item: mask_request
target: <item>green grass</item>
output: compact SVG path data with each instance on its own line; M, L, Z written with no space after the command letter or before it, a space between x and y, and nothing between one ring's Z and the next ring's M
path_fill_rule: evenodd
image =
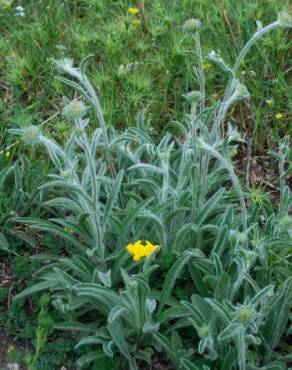
M192 68L196 61L192 37L182 32L182 26L189 17L199 17L203 23L203 51L208 69L207 54L214 49L220 52L225 60L232 63L242 46L256 30L255 20L259 19L265 24L275 19L279 10L288 8L289 1L252 0L247 2L232 0L210 2L205 0L191 1L159 0L145 1L144 16L128 14L128 7L139 5L136 1L111 1L105 0L61 1L50 0L46 1L24 1L25 17L16 16L14 4L6 8L2 6L0 18L1 41L0 46L0 81L2 96L1 106L2 122L1 129L31 122L39 123L53 116L59 109L61 95L69 93L54 78L55 72L51 59L66 56L74 57L77 62L90 53L96 55L90 65L91 77L100 94L107 122L118 128L133 126L138 111L146 107L149 113L148 122L156 133L164 128L172 120L181 118L185 107L182 95L197 87ZM248 56L239 76L251 92L253 103L238 111L233 112L230 117L244 132L252 131L258 144L269 144L291 131L289 116L292 107L291 78L291 32L273 32L256 46ZM207 70L207 89L220 96L222 87L222 76L217 67L213 66ZM59 138L66 135L67 127L58 114L46 126ZM121 75L121 66L136 62L140 63ZM141 19L143 24L136 26L132 21ZM276 119L276 113L284 113L282 118ZM272 105L267 104L265 100L273 100Z

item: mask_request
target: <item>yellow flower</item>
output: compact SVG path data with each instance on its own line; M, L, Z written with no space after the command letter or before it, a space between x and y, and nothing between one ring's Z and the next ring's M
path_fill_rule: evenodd
M132 25L138 27L141 25L141 20L139 19L135 19L132 21Z
M284 116L284 114L282 113L276 113L275 116L276 119L279 120L283 118Z
M206 70L211 69L212 68L212 64L210 63L204 63L203 65L203 69Z
M155 250L160 246L158 245L154 245L150 242L148 241L147 240L145 244L142 243L140 239L133 244L128 244L126 247L127 251L133 256L133 260L137 262L142 258L145 257L149 256Z
M137 15L139 12L139 8L137 7L131 7L128 9L128 13L132 15Z
M8 158L11 156L11 153L12 152L8 151L5 153L5 157Z
M270 106L273 104L273 99L268 99L264 101L267 103L266 104Z

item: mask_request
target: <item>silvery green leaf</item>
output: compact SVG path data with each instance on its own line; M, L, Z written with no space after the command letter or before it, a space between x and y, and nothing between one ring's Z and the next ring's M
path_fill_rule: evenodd
M232 323L229 325L219 334L218 339L218 340L223 341L227 340L231 338L235 338L238 334L241 329L242 329L242 325L238 323Z
M76 331L81 333L85 333L89 334L90 333L94 333L98 328L98 326L93 324L87 324L76 322L64 322L56 324L54 326L55 329L69 331Z
M163 349L168 355L171 360L176 367L177 369L179 365L179 360L178 355L175 348L174 350L169 340L163 335L158 332L154 332L153 335L153 336L155 340Z
M81 338L79 342L76 344L75 348L77 349L82 346L87 345L99 344L103 343L103 342L99 336L94 335L92 336L88 336Z
M162 310L163 307L176 281L176 280L182 271L187 262L193 257L190 253L186 252L179 258L176 261L168 272L165 278L162 289L162 295L159 304L159 312L157 313L161 314Z
M150 365L152 364L152 357L154 353L153 349L150 347L144 350L140 350L135 353L135 358L139 359L144 361Z
M181 365L182 369L187 370L200 370L200 367L197 366L190 361L190 360L184 358L180 360Z
M112 346L113 348L114 342L113 340L112 340L108 342L104 342L102 346L104 352L108 357L112 358L114 354L113 353Z
M262 303L262 301L269 297L273 294L274 287L271 285L269 285L261 290L251 299L250 304L255 307L260 304Z
M257 32L261 31L263 27L263 25L261 21L259 20L256 21L257 28Z
M124 306L118 305L113 307L108 317L108 323L111 323L116 320L128 311L127 310Z
M228 74L232 74L232 70L231 69L226 63L223 59L222 57L218 56L216 52L215 51L211 51L208 56L210 60L216 64L224 71L230 73Z
M151 315L154 312L157 306L157 301L154 299L146 299L146 306L147 310Z
M0 250L11 253L15 255L20 255L18 254L12 250L10 248L6 238L5 238L4 234L0 232Z
M111 270L109 270L105 272L98 271L98 276L101 282L107 287L111 287L112 283L111 282Z
M205 298L205 301L210 304L210 305L221 319L224 323L228 324L231 320L232 319L230 313L229 313L227 308L222 304L214 299L209 298Z
M131 356L128 345L126 341L122 330L119 324L115 321L107 325L107 328L114 342L122 354L129 360L131 359Z
M83 367L86 365L86 366L92 362L96 360L100 360L106 357L105 353L101 351L93 351L84 355L78 359L77 364L78 366L82 368Z
M158 323L154 323L147 321L143 326L143 332L146 333L150 333L157 332L159 329L159 325Z
M21 292L17 294L13 297L13 301L15 301L26 297L32 295L41 291L47 290L51 288L53 288L59 284L57 283L59 282L50 280L51 281L43 281L39 283L25 289Z

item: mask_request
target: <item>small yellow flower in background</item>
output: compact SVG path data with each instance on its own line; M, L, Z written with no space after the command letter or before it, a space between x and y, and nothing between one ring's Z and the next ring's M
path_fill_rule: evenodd
M203 65L203 69L206 70L208 70L212 68L212 64L210 63L204 63Z
M128 9L128 13L132 15L137 15L139 12L139 8L137 7L131 7Z
M270 106L273 105L273 101L274 103L273 99L269 99L265 100L266 104Z
M276 113L275 116L276 119L279 120L283 118L284 118L284 114L282 113Z
M133 26L138 27L141 25L141 20L139 19L134 19L132 22L132 24Z
M158 248L159 248L159 245L154 245L148 241L147 240L145 244L143 244L140 239L133 244L128 244L126 247L127 251L133 256L133 260L137 262L142 258L145 257L149 256L152 252Z
M8 158L11 156L11 153L12 152L8 151L5 153L5 157Z

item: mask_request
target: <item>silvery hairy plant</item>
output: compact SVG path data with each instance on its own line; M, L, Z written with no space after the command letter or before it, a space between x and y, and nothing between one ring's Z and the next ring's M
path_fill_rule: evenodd
M64 315L64 321L55 327L79 332L81 337L76 347L87 346L87 353L78 360L80 368L106 356L119 356L125 360L125 368L137 369L141 362L151 363L154 352L166 352L176 369L270 369L273 365L283 370L288 359L273 352L287 329L289 308L291 304L291 278L282 276L269 258L271 248L291 248L291 230L286 226L290 223L291 193L285 182L286 142L275 155L278 159L281 179L281 198L278 212L270 214L259 223L260 214L248 213L243 189L232 165L232 154L234 147L241 139L236 129L230 126L224 137L220 129L230 108L236 103L249 98L248 89L236 78L239 66L251 46L261 37L273 29L291 27L290 16L281 13L277 21L265 27L258 23L258 30L242 50L233 67L229 67L217 54L211 53L208 57L230 76L223 99L210 107L206 107L205 82L200 37L200 22L190 19L183 29L194 35L199 64L195 71L201 88L185 95L191 109L183 122L175 122L158 143L150 134L145 121L145 111L139 114L136 126L120 134L105 123L98 97L86 74L87 57L76 68L70 58L55 62L59 69L70 77L58 78L79 93L93 109L99 124L98 128L89 131L89 109L81 99L70 101L66 98L63 113L72 123L72 133L63 147L46 136L35 125L25 129L13 129L12 133L22 135L28 143L44 146L55 168L42 188L50 199L43 204L52 217L47 220L32 218L15 218L15 222L23 222L33 229L51 233L66 240L73 248L69 256L38 256L48 263L35 275L40 282L17 295L15 300L48 288L51 292L54 306ZM137 262L132 260L125 246L139 239L157 243L160 247ZM171 262L165 270L164 265L170 258ZM177 288L183 289L183 298ZM282 361L274 365L279 356ZM276 314L281 305L281 314Z

